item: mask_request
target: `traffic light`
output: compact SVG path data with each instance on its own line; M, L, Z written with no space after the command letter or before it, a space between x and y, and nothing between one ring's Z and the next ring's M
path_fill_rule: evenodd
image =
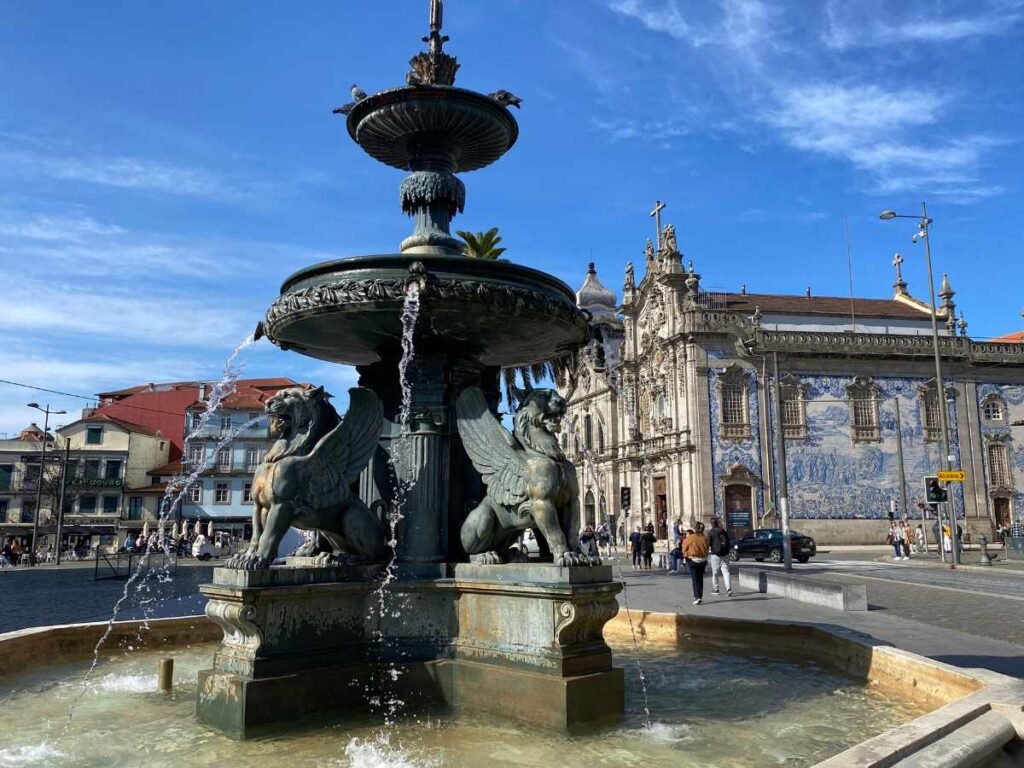
M940 503L948 501L948 493L939 483L938 476L927 476L923 479L925 480L926 498L929 503Z
M620 508L627 509L631 507L631 487L620 487Z

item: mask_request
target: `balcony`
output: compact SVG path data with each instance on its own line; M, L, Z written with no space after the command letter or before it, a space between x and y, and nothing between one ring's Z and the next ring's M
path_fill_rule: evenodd
M112 478L84 475L76 475L69 479L68 485L78 488L88 488L92 487L99 488L120 488L123 484L123 478L119 477Z
M198 429L190 429L187 436L189 439L212 438L222 439L229 436L240 438L269 438L269 428L265 425L254 425L242 428L235 426L225 428L217 424L208 424Z

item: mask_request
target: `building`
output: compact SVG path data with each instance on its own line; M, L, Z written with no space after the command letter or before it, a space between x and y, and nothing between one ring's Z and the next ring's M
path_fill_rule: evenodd
M584 522L626 521L628 526L653 522L660 537L667 537L674 519L686 524L721 516L735 534L778 523L779 496L776 405L772 389L777 358L792 527L825 543L878 543L884 541L890 514L918 516L917 502L923 500L923 478L944 467L929 306L909 293L897 258L893 297L881 299L795 295L714 292L705 290L692 262L684 268L671 226L663 229L657 247L647 241L644 276L637 282L632 264L627 264L621 305L590 268L577 303L602 320L597 342L588 347L571 393L562 444L579 471ZM1024 418L1024 339L1020 334L986 343L970 339L963 315L957 318L952 285L944 274L937 313L953 465L967 471L966 482L950 485L951 502L969 535L986 534L1024 512Z
M157 384L150 383L98 394L98 403L92 410L96 413L104 414L140 425L161 433L170 441L169 461L180 462L184 450L186 409L198 400L205 399L205 394L212 386L211 382L183 381ZM239 390L255 390L260 396L273 394L281 389L298 385L292 379L284 377L240 379L236 384Z
M205 390L201 391L199 398L186 409L187 428L186 455L183 464L186 474L199 473L183 501L182 515L185 520L213 520L217 530L226 531L246 539L251 533L253 475L273 442L270 436L268 418L264 411L265 403L277 390L273 389L239 386L236 391L223 399L215 412L202 423L207 407ZM290 386L302 386L288 380Z
M167 464L169 440L148 428L106 415L94 413L57 429L57 436L48 436L45 465L42 461L42 432L34 423L14 440L0 441L0 507L3 535L20 537L26 546L31 540L38 498L39 506L38 546L42 549L51 548L57 532L57 515L63 483L63 512L62 539L65 547L108 545L114 543L122 515L126 512L124 488L146 482L146 472L152 467Z

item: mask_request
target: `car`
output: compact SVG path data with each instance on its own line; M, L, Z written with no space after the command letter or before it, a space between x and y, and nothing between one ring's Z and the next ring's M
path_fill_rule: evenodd
M782 546L783 542L781 529L757 529L743 538L733 542L730 554L731 561L737 561L744 557L748 557L760 562L767 559L775 563L782 562L783 558ZM816 543L811 537L803 535L790 529L790 536L792 557L800 563L805 563L816 554Z
M192 545L192 556L201 561L208 561L214 556L214 548L205 535L201 534L196 537Z

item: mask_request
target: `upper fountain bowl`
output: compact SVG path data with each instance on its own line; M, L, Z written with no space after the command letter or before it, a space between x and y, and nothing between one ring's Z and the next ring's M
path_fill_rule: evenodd
M348 116L347 123L349 134L371 157L387 165L404 170L419 170L430 166L456 172L477 170L493 163L512 147L518 136L518 125L508 109L489 97L473 91L449 86L425 85L396 88L376 93L355 104Z
M573 291L565 283L543 272L504 261L490 261L458 256L406 254L353 257L314 265L295 273L284 282L280 296L268 309L262 330L274 343L312 357L346 364L367 365L399 355L402 332L400 314L411 283L419 289L421 309L415 335L416 353L441 353L453 359L471 360L487 366L509 367L551 360L580 347L587 339L588 314L577 308Z

